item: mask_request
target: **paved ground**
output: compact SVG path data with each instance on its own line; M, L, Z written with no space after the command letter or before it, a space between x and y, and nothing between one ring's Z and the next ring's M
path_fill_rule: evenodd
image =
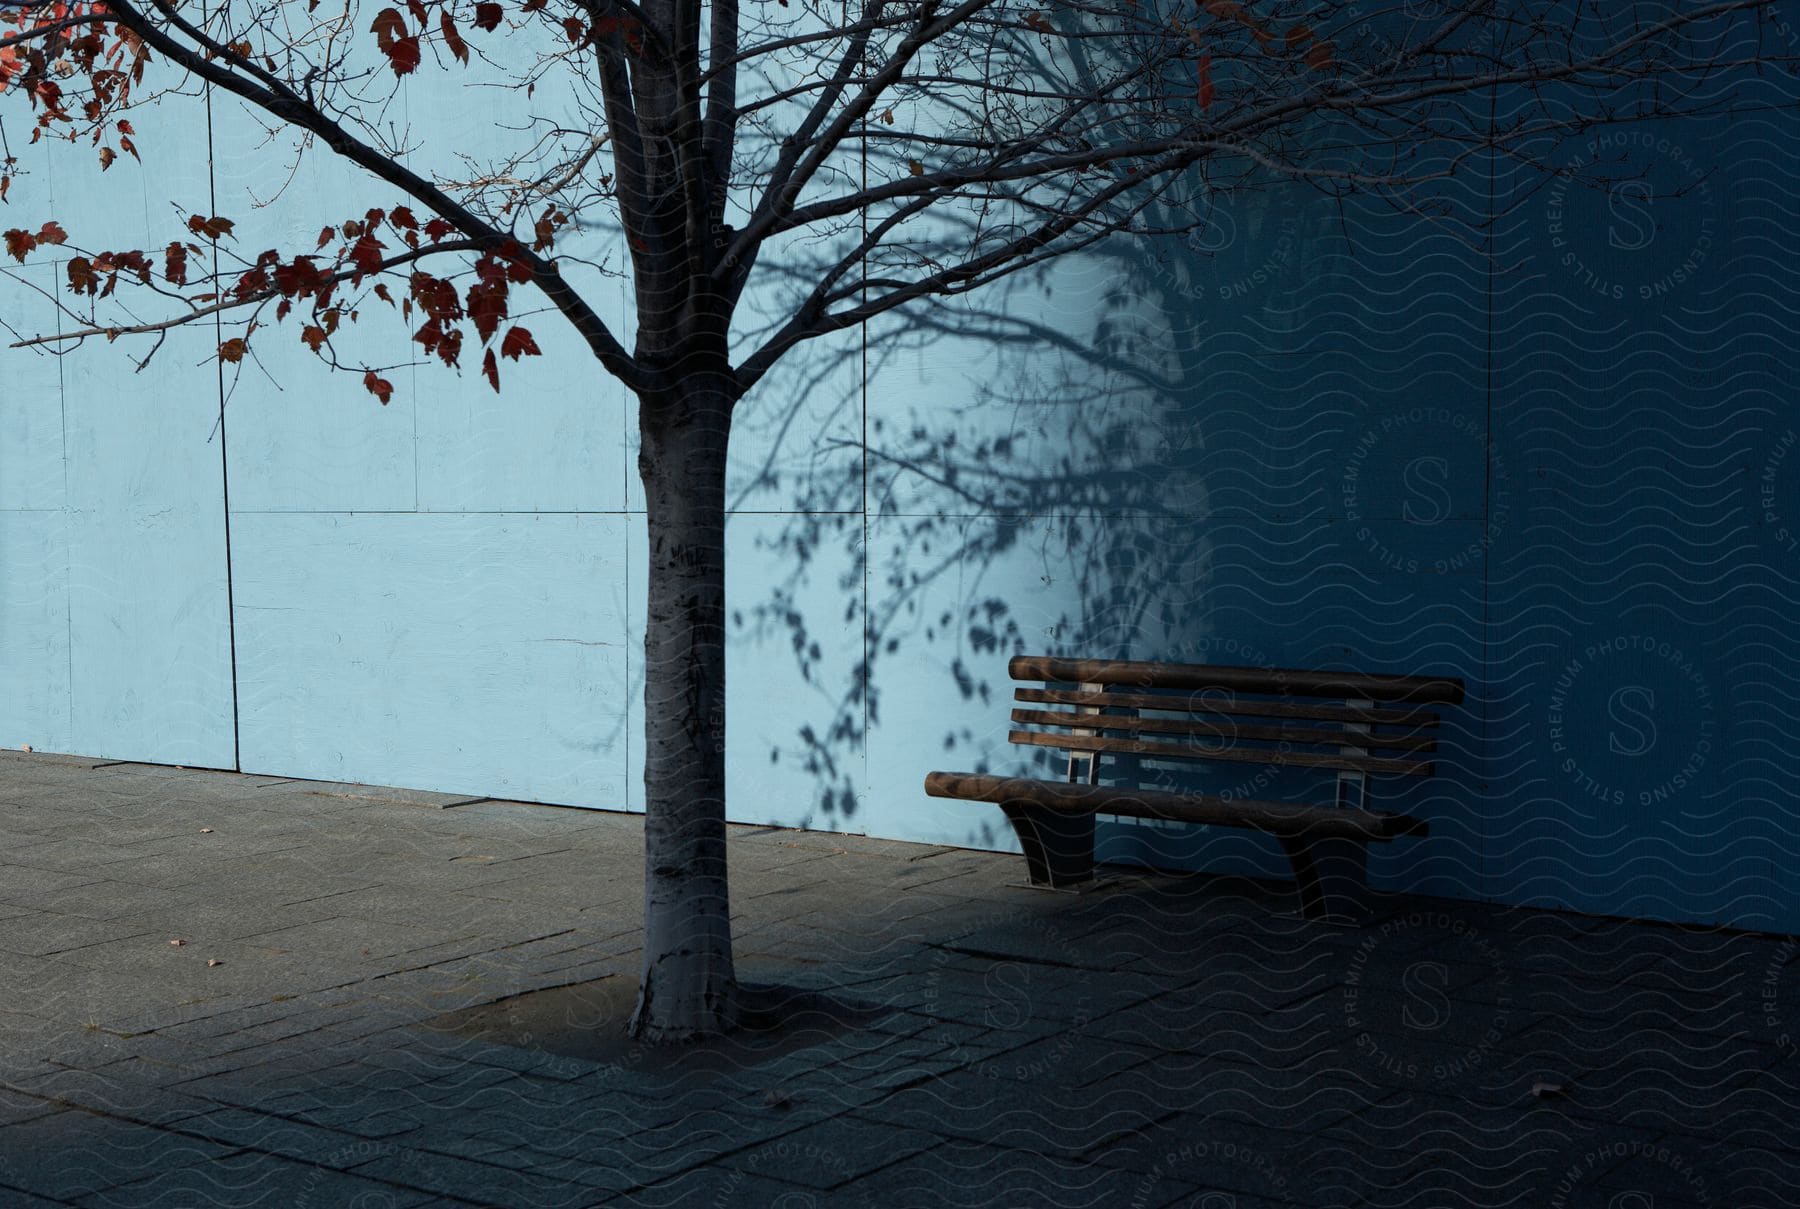
M733 829L733 872L742 977L833 992L871 1007L862 1028L818 1030L785 1049L696 1070L620 1044L599 1060L568 1057L555 1029L526 1038L527 1010L491 1037L422 1026L456 1008L636 971L641 829L635 817L382 790L8 753L0 769L0 1205L379 1207L448 1204L524 1206L1203 1206L1731 1207L1800 1205L1800 965L1789 941L1416 899L1399 900L1363 931L1332 930L1292 918L1285 887L1222 878L1129 876L1080 898L1012 890L1018 858L769 829Z

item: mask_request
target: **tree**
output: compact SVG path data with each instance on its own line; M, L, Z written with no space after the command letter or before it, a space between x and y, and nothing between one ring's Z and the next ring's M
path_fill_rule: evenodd
M45 244L64 249L64 329L20 342L58 346L141 337L146 363L172 328L202 320L233 325L216 350L221 363L242 363L262 340L298 340L387 403L390 367L414 355L460 369L470 335L480 346L480 371L498 391L503 361L540 354L517 312L531 290L573 326L598 364L637 396L650 553L647 615L645 941L636 1034L665 1041L726 1031L737 1018L725 852L724 543L726 450L734 409L780 359L806 343L904 308L955 298L1076 253L1103 254L1114 241L1203 230L1208 198L1269 179L1302 180L1331 200L1368 193L1428 219L1454 215L1444 183L1484 155L1532 157L1555 175L1544 149L1603 125L1703 111L1726 103L1702 81L1778 63L1756 40L1777 22L1774 0L1198 0L862 0L848 4L675 0L409 0L401 8L336 0L21 0L0 10L0 115L30 118L31 137L92 141L100 173L139 153L133 121L192 119L192 110L147 101L196 88L238 97L314 155L333 155L394 192L390 207L319 215L316 246L239 249L230 216L194 212L162 248L88 248L55 218L5 231L6 251L21 261ZM386 102L420 85L426 66L490 87L511 146L488 162L429 162L386 122ZM612 233L632 288L631 347L595 304L593 267L561 251L574 231ZM393 310L398 351L385 365L338 353L347 325ZM1630 165L1586 161L1577 171L1589 185L1615 182ZM13 149L1 147L0 198L24 177ZM997 315L995 331L1057 342ZM1184 364L1177 377L1192 385L1205 368Z

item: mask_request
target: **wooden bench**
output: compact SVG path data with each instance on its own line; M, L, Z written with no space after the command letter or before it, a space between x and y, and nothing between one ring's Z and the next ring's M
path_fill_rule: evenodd
M1461 703L1464 684L1457 678L1018 656L1008 664L1012 679L1041 685L1016 688L1012 722L1026 728L1008 732L1012 743L1053 748L1068 753L1066 782L951 772L929 772L924 787L931 796L999 804L1018 834L1032 886L1075 890L1094 883L1094 818L1100 814L1260 829L1278 836L1293 866L1305 917L1352 922L1366 911L1366 856L1368 843L1428 834L1425 821L1367 807L1367 779L1374 775L1431 776L1438 716L1422 706ZM1296 767L1331 775L1336 787L1333 805L1307 804L1099 783L1101 757L1157 760L1200 760L1269 768Z

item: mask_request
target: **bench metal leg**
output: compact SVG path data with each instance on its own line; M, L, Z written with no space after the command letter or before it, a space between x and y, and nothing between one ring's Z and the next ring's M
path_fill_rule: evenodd
M1367 841L1344 837L1306 837L1283 835L1281 841L1294 869L1303 917L1309 919L1342 924L1362 923L1370 913L1367 886Z
M1007 802L1000 805L1019 838L1027 863L1030 886L1057 890L1084 887L1093 884L1095 875L1095 815L1060 811L1026 803Z

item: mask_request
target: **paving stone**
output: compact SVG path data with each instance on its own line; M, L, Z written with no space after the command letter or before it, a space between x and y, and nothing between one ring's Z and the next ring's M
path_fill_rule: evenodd
M1143 1203L1138 1194L1146 1181L1137 1173L1075 1161L1030 1149L1012 1149L981 1142L951 1141L865 1177L869 1188L862 1190L873 1202L905 1209L1005 1209L1025 1205L1059 1209L1104 1209Z
M595 1189L475 1160L421 1151L396 1151L353 1168L352 1173L424 1192L452 1196L486 1205L528 1205L551 1209L595 1204Z
M720 1160L726 1167L756 1175L763 1175L823 1190L836 1188L940 1144L942 1137L925 1131L881 1126L854 1118L838 1117L811 1125L729 1155Z
M78 1204L95 1209L193 1209L197 1206L229 1206L233 1209L296 1209L355 1206L359 1209L413 1209L437 1198L434 1194L262 1153L232 1155L197 1166L163 1171L141 1180L82 1197Z
M162 1170L209 1162L230 1153L230 1149L189 1136L71 1109L0 1128L0 1184L56 1199L68 1200L143 1178Z

